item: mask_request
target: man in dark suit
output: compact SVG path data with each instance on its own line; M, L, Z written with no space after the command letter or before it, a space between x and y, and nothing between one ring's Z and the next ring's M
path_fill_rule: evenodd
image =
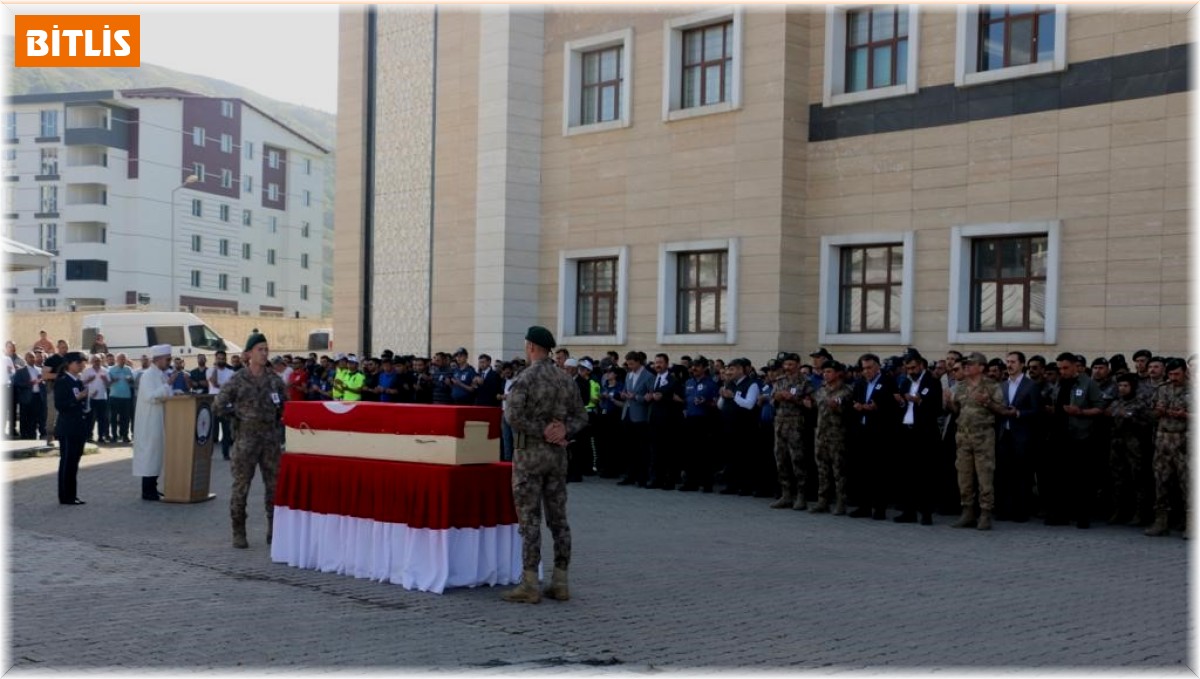
M624 389L614 401L622 408L621 421L624 444L621 449L625 459L625 475L617 485L646 485L649 459L649 439L648 424L650 403L646 396L652 392L655 379L650 370L645 367L646 355L638 351L630 351L625 356L626 380Z
M1007 378L1001 385L1007 411L997 414L997 460L996 467L997 519L1026 523L1030 513L1030 499L1033 482L1032 453L1041 401L1039 385L1025 374L1025 355L1019 351L1011 351L1005 359Z
M851 449L856 462L854 468L857 474L849 479L851 484L850 493L856 496L860 506L849 515L855 518L870 516L877 521L885 519L888 502L887 481L894 466L893 454L897 420L896 386L890 376L882 373L880 359L874 354L866 354L859 358L863 377L855 385L853 391L853 412L850 417Z
M504 382L497 370L493 369L491 357L487 354L481 354L478 358L478 371L473 383L475 390L476 405L483 406L500 407L501 402L497 397L503 393Z
M893 396L899 407L899 437L902 466L898 477L901 484L900 493L902 514L893 519L898 523L916 522L919 511L921 525L932 525L932 515L936 498L936 485L941 437L939 422L942 412L943 395L941 382L929 369L927 360L914 350L910 350L902 359L908 376L907 388Z
M682 396L684 385L671 375L669 356L661 353L655 356L654 363L655 378L651 392L647 395L650 404L649 419L652 447L649 468L650 480L647 487L674 490L678 473L677 449L678 439L678 423L682 413Z
M42 377L40 368L36 366L33 352L28 352L25 359L25 366L15 372L13 376L13 385L16 401L19 406L19 425L20 439L33 440L45 435L45 431L39 433L39 428L44 426L41 416L45 409L45 400L47 396L47 387Z
M58 474L58 500L61 505L81 505L86 503L77 497L77 473L87 435L88 405L88 390L80 378L85 360L81 352L69 352L63 358L63 369L55 381L54 400L58 414L55 434L60 444L60 460Z

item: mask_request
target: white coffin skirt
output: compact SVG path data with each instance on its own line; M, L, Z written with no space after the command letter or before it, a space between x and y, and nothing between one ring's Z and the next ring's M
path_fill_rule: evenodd
M487 528L413 529L405 525L337 515L327 515L275 506L271 561L298 567L398 584L406 589L442 593L446 587L466 587L515 584L521 580L521 540L517 525L503 525Z

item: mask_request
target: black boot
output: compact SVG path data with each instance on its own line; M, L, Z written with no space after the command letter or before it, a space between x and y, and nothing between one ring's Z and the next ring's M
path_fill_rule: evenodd
M160 498L157 489L157 476L146 476L142 478L142 486L141 499L148 501L159 501Z

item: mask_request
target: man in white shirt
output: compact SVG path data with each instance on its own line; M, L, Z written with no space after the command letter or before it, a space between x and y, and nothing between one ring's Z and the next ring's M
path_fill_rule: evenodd
M110 442L108 414L108 391L110 380L108 370L104 367L103 354L96 354L91 357L89 367L84 370L81 376L82 381L88 390L90 402L90 417L88 422L87 439L90 442L97 439L101 442ZM98 434L95 433L98 425Z
M217 351L214 355L214 366L208 371L209 394L215 395L221 392L221 388L237 373L226 363L227 355L225 351ZM234 438L231 419L227 417L217 417L218 432L220 437L223 459L230 460L230 453Z

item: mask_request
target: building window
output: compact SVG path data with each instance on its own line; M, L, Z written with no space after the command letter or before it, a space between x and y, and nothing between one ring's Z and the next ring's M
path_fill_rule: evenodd
M43 310L55 310L57 306L57 300L52 298L40 298L39 301L39 307Z
M198 217L202 217L202 201L199 199L193 199L191 202L191 212L192 216Z
M269 219L269 232L273 234L278 232L278 218L272 215Z
M268 183L268 200L273 201L278 201L279 197L279 186L274 183Z
M57 224L53 223L43 223L39 225L39 241L41 249L54 253L58 251Z
M253 142L243 140L243 146L245 150L245 155L246 159L253 159L254 155L254 147Z
M664 31L668 41L664 77L663 120L672 120L708 113L719 113L739 108L741 100L741 32L743 10L739 7L714 10L666 21Z
M275 283L272 281L267 281L267 297L271 297L271 298L275 297Z
M230 222L230 206L226 204L221 204L219 210L220 220L224 222Z
M48 266L41 270L39 287L44 288L57 288L58 284L57 279L57 266L58 262L55 260L51 260Z
M47 138L58 137L58 110L44 110L40 112L40 137Z
M577 261L575 320L575 334L579 336L602 335L613 335L616 331L617 283L618 261L616 257L599 259L581 260Z
M15 148L9 148L4 150L4 166L3 171L5 175L16 175L18 171L17 166L17 152Z
M834 6L826 10L824 65L823 105L828 107L916 93L919 38L919 7L915 5L882 5L870 7L849 8Z
M204 164L198 162L193 164L193 173L197 178L198 183L204 183L206 175L206 169Z
M267 254L267 261L268 265L276 265L276 249L268 249Z
M949 333L951 343L1017 344L1054 344L1057 327L1058 265L1060 246L1060 224L1055 222L976 225L953 227L951 235Z
M194 252L202 252L202 239L200 235L192 235L191 240L191 250Z
M42 186L40 189L40 195L41 213L50 214L54 214L58 212L57 197L57 186Z
M243 209L242 216L242 224L245 226L252 226L252 211L249 209Z
M305 158L304 162L305 174L310 176L312 173L312 162L311 158Z
M251 289L250 277L242 277L241 282L241 289L242 293L250 293Z
M59 174L58 161L58 148L40 148L41 156L41 160L40 175L45 176L54 176Z
M300 298L303 302L308 300L308 292L309 288L307 284L302 284L300 287Z
M311 192L308 190L303 190L303 206L311 206Z
M964 86L1060 71L1066 69L1066 5L963 5L958 11L956 69L955 85Z
M229 247L230 241L227 239L219 239L219 254L222 256L229 256Z
M301 227L301 236L305 238L310 238L310 223L304 220Z
M818 342L825 344L842 344L857 345L906 343L910 341L913 315L914 232L854 234L822 237L820 248L818 310Z
M196 288L201 288L201 271L197 270L191 270L191 287Z
M279 167L280 155L278 151L271 149L273 150L268 151L268 167L272 169L278 169Z
M301 259L300 261L302 269L309 269L309 255L306 253L301 253Z
M251 260L251 243L242 243L242 258L245 260Z
M192 131L193 145L203 147L205 144L205 131L203 127L195 126Z
M104 260L67 260L66 265L66 280L71 281L107 281L107 272L108 262Z
M232 171L228 169L222 169L221 172L220 187L223 188L228 189L233 187Z
M233 153L233 136L227 133L221 133L220 146L222 152L229 153Z
M221 291L228 291L228 274L220 273L218 276L218 289Z
M658 312L658 330L659 344L732 344L736 342L737 308L737 267L739 244L736 238L718 240L672 243L660 245Z
M229 118L234 118L234 107L233 102L226 100L221 100L221 113L222 117Z
M558 335L563 343L569 342L608 345L621 345L625 343L627 302L628 247L612 247L560 252L558 310Z
M253 190L253 179L251 175L243 175L243 185L245 193L251 193Z
M17 140L17 114L14 112L7 112L5 115L5 140Z

